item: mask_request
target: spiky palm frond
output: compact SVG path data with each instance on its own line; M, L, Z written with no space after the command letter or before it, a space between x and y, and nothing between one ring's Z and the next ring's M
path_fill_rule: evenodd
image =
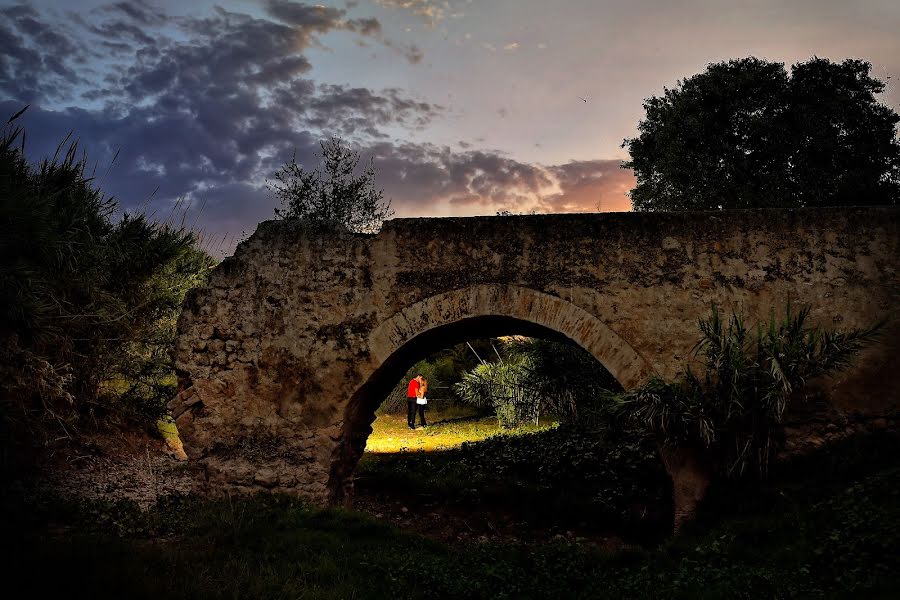
M887 320L882 320L867 327L843 331L829 331L807 324L812 310L807 306L796 309L788 302L781 318L771 314L767 323L757 324L754 335L742 315L733 311L727 322L721 318L718 307L713 306L709 317L698 321L701 338L694 347L694 353L702 357L705 369L702 380L689 370L682 380L669 384L655 379L638 390L622 396L621 404L629 418L667 443L707 447L715 446L724 458L721 464L726 473L733 476L744 474L752 465L765 474L774 445L772 439L793 394L813 379L848 367L863 348L877 339Z
M464 376L455 389L461 399L476 406L502 408L505 419L518 422L533 421L538 415L551 414L567 422L590 426L607 420L609 416L607 397L611 389L618 389L618 383L588 352L572 344L531 338L514 338L504 342L502 356L499 361L478 366Z

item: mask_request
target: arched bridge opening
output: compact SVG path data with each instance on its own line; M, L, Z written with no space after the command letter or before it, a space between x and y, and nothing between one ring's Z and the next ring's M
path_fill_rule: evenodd
M366 441L373 432L372 425L376 418L376 411L405 374L418 362L439 351L471 340L512 336L520 336L557 342L579 347L586 350L581 344L557 330L529 321L504 315L491 314L466 318L429 329L406 342L390 355L355 392L349 400L345 410L341 443L337 448L329 481L330 502L337 504L351 505L353 495L353 473L366 448ZM598 369L606 368L602 361L598 361Z

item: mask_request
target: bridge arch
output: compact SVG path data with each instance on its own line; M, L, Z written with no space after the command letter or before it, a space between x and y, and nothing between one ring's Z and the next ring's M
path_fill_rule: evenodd
M352 394L345 408L341 440L335 450L328 485L331 503L350 504L352 497L352 473L363 452L375 418L375 411L397 382L418 360L436 351L470 339L514 334L566 341L578 345L595 357L626 390L638 386L652 374L652 366L629 343L596 317L563 298L521 286L485 284L467 287L432 296L400 310L373 329L367 340L374 367L370 375Z
M390 220L376 236L317 227L292 219L265 222L210 274L207 284L190 292L180 317L174 355L179 391L169 404L189 457L198 464L198 489L214 493L278 490L322 504L341 497L360 435L366 433L368 402L394 369L456 335L474 337L490 335L489 331L563 337L589 350L628 389L653 372L668 380L679 375L697 337L697 319L707 314L711 303L742 307L747 314L766 316L786 299L812 306L812 323L847 328L867 326L875 317L900 312L900 210L894 207L560 215ZM866 349L857 366L822 384L819 394L837 409L879 415L896 413L900 391L900 325L893 322L883 344Z

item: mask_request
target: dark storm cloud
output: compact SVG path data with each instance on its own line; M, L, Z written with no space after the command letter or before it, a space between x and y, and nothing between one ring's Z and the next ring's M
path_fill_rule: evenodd
M402 144L380 143L371 147L367 152L374 158L381 184L392 193L397 209L412 212L426 207L422 205L450 202L455 205L497 206L513 210L521 210L538 198L544 189L552 186L553 182L544 169L536 165L520 162L495 152L479 151L453 152L447 147L428 144Z
M443 107L406 98L399 89L392 88L376 93L366 88L354 88L338 85L324 85L318 87L318 94L307 101L308 122L319 129L342 135L350 135L354 132L364 131L372 137L386 137L371 127L371 123L392 124L418 129L424 128L431 120L443 111Z
M310 64L299 52L307 46L313 31L274 22L216 8L214 16L203 18L180 19L180 27L192 35L189 40L168 43L142 55L121 77L119 84L133 100L165 94L178 97L180 101L205 102L210 93L227 94L237 90L278 83L309 70Z
M374 18L367 18L363 19L358 19L349 21L347 26L349 30L358 32L364 35L373 36L381 33L382 29L380 22Z
M149 207L165 217L174 198L185 197L193 209L191 216L206 201L202 221L204 228L214 231L233 231L236 221L252 229L258 221L247 220L252 216L270 217L272 206L261 184L296 150L298 162L313 163L319 136L305 131L282 131L269 122L258 128L241 129L225 137L209 129L208 124L194 119L190 115L173 113L165 114L145 108L122 118L106 112L70 108L62 111L52 111L33 106L20 118L28 133L27 143L32 156L48 156L71 129L92 161L88 168L92 168L96 161L98 174L105 172L116 150L120 152L107 177L97 181L105 192L116 197L125 208L142 208L151 194L157 190ZM22 107L19 103L0 102L0 115L11 115Z
M363 36L371 37L392 50L402 55L412 64L420 62L422 58L422 51L414 45L405 45L399 44L383 35L381 23L374 18L345 19L346 11L340 9L318 5L312 6L288 0L267 0L264 5L268 14L283 22L312 33L317 33L321 34L331 30L344 30L357 33Z
M131 21L139 25L148 26L156 26L164 24L169 18L157 8L150 4L142 0L131 0L127 2L117 2L101 7L100 11L113 14L119 14L125 16Z
M346 85L316 84L310 77L311 65L303 51L328 31L348 31L378 39L383 35L377 20L347 19L343 11L274 0L264 5L270 18L259 18L218 8L201 17L166 17L139 3L132 12L119 3L71 22L113 66L87 82L67 70L79 56L72 31L47 20L28 6L5 9L8 27L0 26L0 39L10 51L3 54L0 71L0 115L11 115L60 78L76 90L67 96L92 103L87 107L49 107L36 103L23 115L31 157L48 156L71 129L101 174L118 151L117 161L98 184L127 208L147 209L163 219L171 213L175 198L182 198L190 223L203 205L200 226L212 235L253 231L257 222L272 216L274 203L264 184L292 154L307 168L317 164L320 140L331 135L343 135L367 158L374 157L379 183L400 214L426 214L449 204L464 212L521 211L572 206L571 197L584 198L595 181L588 165L566 165L549 168L521 162L496 152L471 150L456 153L441 145L390 142L385 129L421 129L444 113L444 107L412 98L395 87L379 91ZM23 65L41 65L30 77L16 77ZM42 38L54 49L53 57L38 48L33 41Z
M449 148L427 144L402 144L378 143L367 150L375 161L380 183L393 197L395 209L401 214L425 214L436 206L448 204L468 213L508 210L515 212L584 212L629 210L631 204L625 193L633 187L634 177L630 170L622 169L619 160L573 161L562 165L546 166L518 161L496 152L472 151L453 152Z
M113 42L106 40L99 42L104 48L111 52L116 53L131 52L135 49L130 44L123 42Z
M0 59L0 90L4 90L7 94L29 102L61 97L68 93L83 80L72 65L84 60L86 55L74 40L68 27L43 22L35 9L27 4L0 8L0 15L6 23L0 25L0 45L3 49Z
M109 57L129 48L136 48L130 64L118 65L79 90L76 97L99 104L93 108L48 109L34 104L24 117L32 156L48 155L69 130L74 130L93 160L104 166L118 149L120 153L103 187L128 207L140 207L154 190L157 203L184 196L195 209L205 201L203 222L215 227L233 227L235 219L252 228L248 219L272 215L263 184L293 152L301 164L313 165L320 138L335 133L359 140L385 137L380 128L387 126L420 128L442 111L440 107L408 98L397 88L376 92L363 88L335 85L318 86L302 76L313 68L302 52L319 36L332 30L346 30L361 35L381 35L380 25L373 19L345 20L343 11L306 6L293 2L270 2L265 6L278 20L258 18L218 8L203 17L166 18L139 4L134 12L117 3L83 18L71 19L84 36L106 38L94 49L108 49ZM52 74L52 61L72 50L65 40L47 36L54 24L26 5L5 10L16 30L0 27L0 38L10 50L1 63L3 114L11 115L37 95L31 91L47 86L49 75L42 73L13 81L21 65L46 64ZM27 41L41 36L54 46L53 56L40 52ZM168 23L170 29L159 29L151 24ZM173 35L172 25L182 34Z
M88 25L88 30L96 35L102 37L104 42L108 42L108 40L132 40L141 44L149 45L154 44L154 38L148 35L137 25L120 20L107 21L99 25Z
M288 0L267 0L264 5L267 13L289 24L320 33L324 33L337 27L346 13L339 9L318 5L314 6Z

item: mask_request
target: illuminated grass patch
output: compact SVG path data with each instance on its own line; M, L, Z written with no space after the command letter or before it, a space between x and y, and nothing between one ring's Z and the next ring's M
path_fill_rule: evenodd
M418 424L415 430L410 430L407 426L405 415L381 414L372 425L373 431L367 441L366 452L384 454L404 452L431 451L438 451L458 448L464 442L480 441L499 434L510 435L517 435L549 429L556 426L556 420L542 418L538 424L519 427L515 429L501 429L495 416L482 416L466 411L425 412L429 426L423 429Z

